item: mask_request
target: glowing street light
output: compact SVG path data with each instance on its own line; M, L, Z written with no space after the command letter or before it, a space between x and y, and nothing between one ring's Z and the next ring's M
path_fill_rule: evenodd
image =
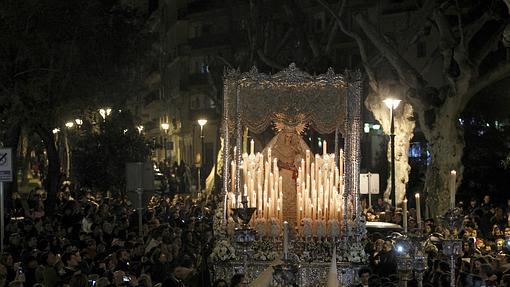
M203 163L205 162L204 145L204 136L203 129L206 124L207 124L208 120L206 119L198 119L197 122L199 124L200 128L201 147L200 158L200 166L198 169L198 191L201 192L201 180L202 182L201 175L201 170L203 167Z
M164 122L166 123L161 123L161 128L166 132L164 133L168 132L168 131L170 127L169 123L168 123Z
M79 126L81 126L83 124L83 120L77 118L76 120L75 118L75 123Z
M102 108L98 110L100 111L99 112L101 116L105 121L106 117L110 115L112 110L111 108Z
M136 127L139 133L141 134L144 128L144 126L143 125L139 125Z
M67 128L73 128L74 124L72 121L68 121L70 122L66 122L65 125Z
M197 120L197 121L201 128L207 124L208 120L206 119L201 119Z
M54 128L52 131L53 134L56 134L60 132L60 128Z
M167 137L166 137L168 133L169 127L170 129L170 124L166 122L162 123L161 122L161 127L164 131L165 135L163 137L164 156L165 161L167 158Z
M397 197L395 185L395 138L394 111L398 106L402 100L392 98L388 98L383 101L386 106L390 109L390 146L391 168L391 191L390 196L393 195L395 202L395 207L397 207Z

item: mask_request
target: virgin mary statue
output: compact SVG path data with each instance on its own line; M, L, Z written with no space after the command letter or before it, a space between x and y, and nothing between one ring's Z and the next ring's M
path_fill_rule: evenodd
M271 148L271 153L272 157L277 159L277 165L279 169L279 173L282 178L282 212L283 220L288 222L291 227L296 226L297 216L297 189L296 182L298 175L298 169L302 159L305 159L307 149L309 149L306 143L299 134L304 130L305 124L299 124L292 126L286 125L282 123L276 123L275 125L278 132L267 145L263 152L267 159L268 149Z

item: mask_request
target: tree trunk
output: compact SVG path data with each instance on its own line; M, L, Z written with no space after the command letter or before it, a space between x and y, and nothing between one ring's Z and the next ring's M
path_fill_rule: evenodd
M39 127L38 132L44 142L47 154L48 162L48 166L47 175L45 183L45 188L47 192L46 207L45 213L51 215L54 213L56 201L56 196L60 186L60 178L61 174L60 159L58 151L56 146L56 142L54 136L51 131L43 127Z
M463 138L462 129L457 127L457 115L455 101L450 98L439 112L439 116L435 122L434 128L426 132L426 137L428 141L432 160L427 172L425 185L427 192L427 204L430 209L431 217L435 217L443 214L448 210L449 206L451 188L450 186L451 170L455 170L457 175L456 178L456 184L461 181L463 169L461 160L465 143Z
M409 177L410 167L408 163L408 152L410 145L410 140L412 139L415 126L415 121L413 117L413 110L410 104L401 104L395 111L395 188L397 196L397 205L401 204L406 194L406 187ZM383 129L389 137L390 125L390 112L383 102L385 95L392 95L398 98L403 98L403 94L399 95L403 87L397 86L382 88L378 94L371 92L367 98L365 104L372 113L378 122L381 123ZM391 174L388 172L387 187L384 193L384 199L389 202L390 200L395 206L395 198L390 198L391 186ZM390 146L388 143L388 168L390 168Z

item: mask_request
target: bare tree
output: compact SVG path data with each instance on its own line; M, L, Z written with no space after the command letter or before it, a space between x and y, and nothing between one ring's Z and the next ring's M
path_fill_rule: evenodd
M372 22L361 14L353 15L355 22L361 31L361 35L345 29L342 20L342 13L334 14L328 4L321 0L316 0L334 16L342 30L356 40L373 94L367 99L367 105L379 120L381 97L390 92L397 92L410 105L422 131L429 144L432 158L426 177L426 187L428 191L427 203L433 215L440 214L448 208L448 177L452 169L457 170L457 174L461 176L463 168L461 161L464 145L462 130L459 126L458 118L470 100L479 92L489 86L510 76L510 62L497 63L494 52L500 50L505 28L508 32L508 13L504 7L509 7L509 1L475 1L459 5L459 1L425 1L409 21L409 29L393 38L380 32ZM436 85L427 71L428 65L420 69L403 56L406 48L428 33L426 29L433 29L438 38L429 62L441 61L442 65L441 75L444 79L443 83ZM374 47L377 52L376 58L381 57L386 61L397 76L395 80L388 82L384 79L379 79L371 62L374 58L369 58L366 52L367 47ZM409 119L402 119L398 122L404 135L411 135L415 124L405 124ZM411 112L404 112L405 117L411 117ZM345 1L340 1L341 5L347 5Z

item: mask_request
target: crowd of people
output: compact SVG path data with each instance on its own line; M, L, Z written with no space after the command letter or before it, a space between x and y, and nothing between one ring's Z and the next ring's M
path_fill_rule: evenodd
M65 189L57 197L56 211L50 216L45 213L45 194L38 188L25 198L19 197L14 199L24 201L21 208L13 208L6 217L4 251L0 256L0 287L43 286L49 287L60 286L82 287L129 286L151 287L156 286L241 286L243 279L242 275L235 275L230 282L219 280L212 283L212 268L208 258L213 246L212 216L214 200L204 197L193 198L188 194L154 195L143 213L142 230L139 230L138 214L134 204L125 197L110 198L89 191ZM492 204L490 196L485 196L480 204L475 198L466 205L459 201L458 206L463 212L457 235L462 239L463 248L456 264L456 286L510 286L510 200L503 206ZM357 286L396 286L399 280L397 270L399 251L394 237L376 232L369 233L366 248L369 258L368 267L360 269ZM421 233L429 267L424 273L423 286L450 286L450 269L449 260L441 251L441 238L449 235L451 230L445 228L438 220L424 219L422 231L418 231L414 210L410 209L408 221L409 234ZM364 209L367 220L391 222L402 225L403 217L400 210L394 208L379 199L372 207ZM407 285L412 286L418 283L412 278Z
M442 252L441 239L448 237L453 231L462 242L462 250L456 261L455 286L465 287L478 286L510 286L510 199L503 205L494 204L487 194L480 203L475 197L466 205L462 202L458 202L457 207L461 212L461 217L457 227L453 230L446 228L443 222L429 218L423 221L422 229L418 231L415 211L410 209L408 221L409 235L422 234L422 246L427 255L428 268L424 273L423 286L450 286L450 270L449 258ZM398 257L402 251L396 248L396 240L390 236L376 232L369 234L366 249L369 256L369 268L360 270L360 286L395 286L398 281ZM371 208L365 208L365 213L368 220L389 222L402 225L403 216L400 210L395 210L380 198ZM409 286L416 286L417 280L413 279L409 282Z
M57 206L54 216L45 215L44 194L35 190L22 205L24 212L14 208L6 217L4 251L0 256L0 286L18 287L25 286L70 286L75 287L134 286L149 287L158 285L165 286L210 286L211 279L208 264L208 259L213 239L211 219L212 201L204 197L193 199L188 195L178 194L174 196L161 195L153 197L144 213L141 234L138 225L138 215L133 203L122 197L110 198L84 191L63 191L57 197Z

